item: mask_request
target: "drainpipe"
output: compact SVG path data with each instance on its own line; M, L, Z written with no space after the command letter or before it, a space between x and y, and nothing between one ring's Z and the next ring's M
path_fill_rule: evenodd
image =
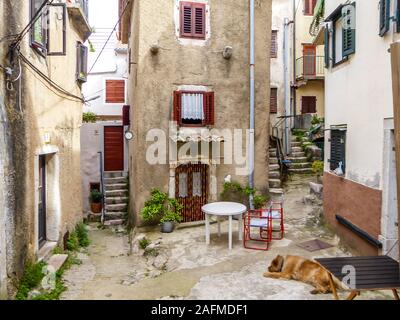
M285 94L285 139L284 143L286 155L290 154L291 149L290 140L290 120L289 116L291 115L291 96L290 79L291 81L290 74L290 67L289 69L290 61L290 57L289 34L289 30L290 24L294 22L288 20L290 19L286 18L284 20L284 72Z
M254 189L254 143L255 121L255 59L254 49L255 45L255 29L254 0L250 0L250 113L249 144L249 153L248 157L249 163L249 187ZM253 195L249 196L250 209L254 209Z
M293 0L293 40L292 38L293 44L293 51L292 49L293 55L292 59L293 61L293 84L297 83L296 82L296 11L297 13L296 6L296 0ZM293 101L293 107L292 112L293 116L296 116L297 108L297 92L295 87L293 87L293 93L292 97Z

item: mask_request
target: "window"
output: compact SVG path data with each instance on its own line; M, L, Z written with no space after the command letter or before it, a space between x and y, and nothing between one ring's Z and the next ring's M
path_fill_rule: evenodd
M174 120L178 122L179 125L184 126L197 126L214 125L214 92L178 91L174 91Z
M46 8L42 8L41 12L36 18L33 24L32 28L30 32L30 38L31 46L43 55L46 55L47 34L46 29ZM37 14L39 10L43 4L46 0L31 0L30 5L30 19L32 20Z
M88 81L87 80L87 66L88 52L88 48L81 43L77 41L77 66L76 77L77 81L84 82Z
M302 99L302 108L301 110L302 114L312 113L316 113L316 102L317 100L315 96L303 96Z
M107 79L105 83L105 103L116 104L124 104L126 95L125 92L125 80L123 79Z
M390 0L380 0L379 5L379 35L382 37L389 31L390 27Z
M304 4L304 15L310 15L310 16L314 15L314 11L317 1L318 0L303 0Z
M180 36L186 38L205 39L206 31L205 14L206 16L205 3L184 2L180 2Z
M270 51L271 58L277 58L278 52L278 44L277 40L278 32L277 30L272 30L271 41L271 53Z
M331 132L331 139L330 137L331 147L330 151L331 153L330 158L329 163L330 161L330 170L334 170L338 168L340 163L342 164L341 168L342 168L344 174L345 172L345 165L346 167L345 156L346 134L346 130L344 129L332 129Z
M277 88L271 88L270 99L270 113L277 113Z

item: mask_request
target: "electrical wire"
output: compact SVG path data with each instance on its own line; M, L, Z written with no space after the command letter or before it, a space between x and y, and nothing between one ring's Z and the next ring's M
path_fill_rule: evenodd
M128 0L121 14L120 15L118 20L108 37L103 47L98 55L96 59L92 65L88 73L90 73L93 69L107 45L113 34L116 30L117 26L119 25L124 14L130 4L130 2L133 0Z

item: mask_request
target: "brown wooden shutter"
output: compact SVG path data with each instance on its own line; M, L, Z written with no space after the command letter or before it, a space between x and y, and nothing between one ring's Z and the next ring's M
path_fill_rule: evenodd
M272 30L271 39L271 58L277 58L278 48L278 44L277 40L278 32L277 30Z
M304 13L305 15L309 15L310 9L310 0L303 0L304 4Z
M177 91L174 91L173 106L173 120L177 122L179 126L180 123L181 125L181 99L182 95L181 92Z
M316 113L316 97L314 96L303 96L302 99L302 114L311 113Z
M204 94L205 108L205 124L208 125L214 125L214 101L214 92L207 92Z
M271 88L270 99L270 113L277 113L277 88Z
M129 126L130 124L130 106L128 105L124 105L123 108L123 126Z
M121 104L125 103L125 80L106 80L106 103L121 103Z
M193 28L194 34L193 32L193 37L201 38L205 38L205 4L195 3L197 4L193 4L193 18L192 16L193 24Z
M180 37L196 38L205 39L205 31L206 27L205 18L206 13L205 10L205 4L188 2L181 2L180 7Z
M192 3L186 2L181 2L180 7L180 19L181 23L180 28L180 36L191 37L193 32L192 24L193 26L192 15Z

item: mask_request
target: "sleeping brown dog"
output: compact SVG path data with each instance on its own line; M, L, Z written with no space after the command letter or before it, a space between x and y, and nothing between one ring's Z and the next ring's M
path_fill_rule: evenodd
M309 284L315 287L315 289L311 291L312 294L325 293L331 292L329 272L318 263L314 261L305 259L301 257L289 255L285 257L278 255L271 263L267 272L263 273L265 277L275 278L290 279L301 281ZM343 284L336 278L332 275L333 281L337 289L344 289Z

